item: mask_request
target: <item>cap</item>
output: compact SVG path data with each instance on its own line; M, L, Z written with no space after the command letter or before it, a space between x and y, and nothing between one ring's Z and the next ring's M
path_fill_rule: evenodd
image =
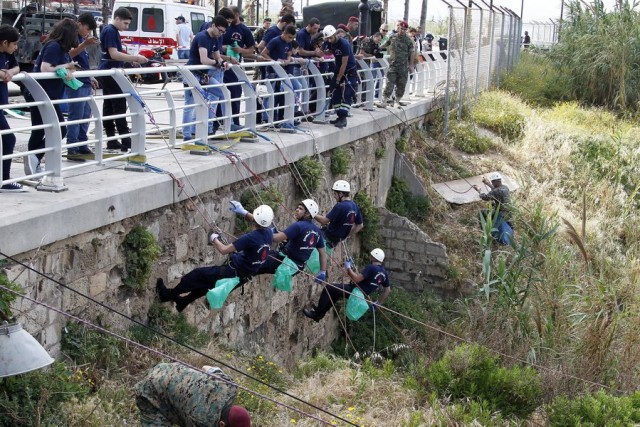
M408 28L408 23L405 21L401 21L397 24L401 27L404 28Z
M357 17L353 16L351 16L350 18L349 16L348 22L358 22L359 24L359 19Z
M323 30L323 34L324 38L328 38L336 34L336 28L331 25L326 25Z
M338 28L343 30L347 32L349 32L349 31L348 27L344 24L340 24L339 23Z
M174 19L179 20L186 21L184 16L181 15L177 17Z
M250 416L246 409L244 407L233 405L229 413L229 427L251 427L251 423Z

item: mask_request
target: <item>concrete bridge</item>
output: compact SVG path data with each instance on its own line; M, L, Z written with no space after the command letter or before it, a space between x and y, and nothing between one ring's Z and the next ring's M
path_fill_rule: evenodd
M242 192L265 185L276 187L284 197L282 206L293 208L301 198L312 196L319 202L322 212L328 212L334 202L329 193L331 181L346 178L355 190L366 193L376 206L383 206L394 170L395 142L412 122L419 126L434 107L434 97L444 96L443 78L455 59L444 52L421 64L410 82L409 105L400 109L371 109L376 96L375 84L382 76L361 62L362 79L359 89L360 108L353 108L348 127L342 130L327 124L323 113L313 123L301 125L295 133L266 131L273 123L273 107L264 108L270 123L255 126L257 97L273 100L274 93L270 85L260 94L241 66L235 70L243 87L241 123L264 134L248 143L233 140L231 115L221 117L225 138L208 142L222 151L204 156L180 149L191 143L178 137L184 90L193 89L200 102L196 107L196 138L206 142L208 109L199 82L188 68L168 67L165 72L181 74L189 85L175 84L134 87L124 75L158 71L153 69L80 72L78 76L112 74L121 85L130 108L127 114L131 127L132 151L109 156L100 124L102 95L84 99L91 104L95 159L73 163L63 156L67 148L59 137L62 124L53 119L53 105L65 100L50 100L39 88L38 80L54 75L22 75L18 78L33 92L44 119L46 139L44 171L24 177L20 163L15 160L10 181L30 182L43 190L0 195L0 252L28 264L42 275L9 261L4 271L30 296L67 311L94 319L99 316L112 328L127 328L129 323L51 281L50 277L143 321L154 296L154 277L162 277L172 285L195 266L223 262L223 258L206 246L206 232L213 224L234 235L235 217L227 210L230 200L239 198ZM257 347L284 363L292 363L296 357L316 347L327 347L337 334L335 319L319 324L307 321L299 314L302 307L316 297L321 288L306 277L299 277L291 294L273 290L268 279L254 280L243 295L234 292L221 312L212 313L197 305L185 312L190 320L227 343L247 350ZM433 285L446 292L446 253L443 246L433 242L417 229L408 228L406 235L390 234L403 243L387 247L390 270L407 275L401 279L419 288ZM126 272L122 242L134 225L142 225L155 235L163 251L146 289L136 293L121 284ZM27 328L54 354L58 349L65 318L36 305L18 300L14 308ZM297 94L280 64L273 64L282 80L286 104L283 122L293 121L295 103L307 114L314 105L310 98L310 81L314 81L317 94L316 113L324 109L326 92L321 73L311 64ZM314 194L304 194L297 189L291 164L305 156L316 156L324 166L324 182ZM333 177L328 169L332 150L345 146L353 155L348 174ZM30 127L22 119L10 118L22 149ZM407 220L382 210L384 227L411 227ZM286 225L292 221L288 209L275 207L278 224ZM10 157L16 160L39 151L19 151ZM229 107L231 100L224 85L219 85L226 97L219 102ZM339 281L338 261L329 275ZM358 239L350 242L349 249L357 252Z

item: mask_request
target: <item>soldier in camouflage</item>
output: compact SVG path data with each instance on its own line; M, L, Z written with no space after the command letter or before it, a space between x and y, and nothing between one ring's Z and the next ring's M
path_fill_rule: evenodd
M232 405L236 395L236 387L231 378L222 372L219 368L203 367L203 371L195 370L176 363L161 363L150 369L143 380L135 385L136 403L140 411L141 426L168 427L175 425L190 427L210 426L221 427L251 427L250 416L244 408Z
M398 105L407 105L400 101L404 94L408 78L409 73L413 71L415 67L415 44L407 35L408 24L404 21L398 23L396 34L391 36L386 43L388 47L389 57L389 67L382 101L377 104L377 106L383 108L390 104L391 96L395 88L395 98Z

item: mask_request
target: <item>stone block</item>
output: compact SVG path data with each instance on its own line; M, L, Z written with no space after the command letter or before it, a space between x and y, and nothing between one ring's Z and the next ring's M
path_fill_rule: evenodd
M388 247L393 248L391 249L403 251L406 249L408 249L406 245L407 245L411 242L405 243L405 241L404 240L400 240L396 239L388 242Z
M175 243L175 259L178 261L182 261L186 259L189 253L189 234L182 234L177 237Z
M107 285L108 277L106 273L102 272L89 277L89 295L94 297L106 291L107 289Z
M427 249L426 244L407 241L406 244L406 250L409 252L424 254L425 253Z

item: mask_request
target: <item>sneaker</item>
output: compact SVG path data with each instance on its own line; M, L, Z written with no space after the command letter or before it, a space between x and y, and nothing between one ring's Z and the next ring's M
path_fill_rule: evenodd
M323 318L313 309L309 308L305 308L303 311L303 314L307 317L316 322L318 322Z
M30 175L35 174L41 172L40 162L36 155L32 154L28 154L24 159L24 170L26 175Z
M78 148L69 148L67 151L67 156L79 155L80 153Z
M90 155L94 154L90 148L86 146L79 146L81 147L77 147L78 153L78 154L83 155Z
M114 141L109 141L106 148L109 150L120 150L124 147L123 146L120 142L113 140Z
M410 102L404 101L398 101L397 103L401 106L406 106L410 105Z
M183 141L187 141L192 139L192 136L190 135L183 135L182 137Z
M389 104L387 100L383 99L384 100L375 103L375 106L379 108L387 108L387 107Z
M303 117L305 116L304 112L300 111L295 111L294 113L294 117Z
M27 192L28 190L24 188L21 184L17 183L9 183L0 187L0 193L12 193Z

